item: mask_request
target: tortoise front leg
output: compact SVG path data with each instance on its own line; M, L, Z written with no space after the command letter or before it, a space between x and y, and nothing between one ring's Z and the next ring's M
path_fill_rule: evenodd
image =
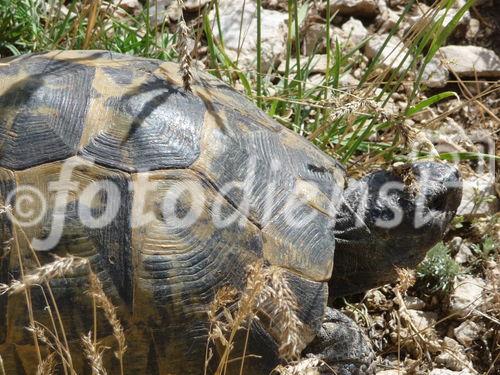
M357 326L355 322L337 310L327 307L322 327L314 340L306 349L306 354L312 354L316 357L322 360L331 367L327 373L331 373L331 368L335 371L334 373L340 375L375 374L375 354L373 350L371 342L361 329Z

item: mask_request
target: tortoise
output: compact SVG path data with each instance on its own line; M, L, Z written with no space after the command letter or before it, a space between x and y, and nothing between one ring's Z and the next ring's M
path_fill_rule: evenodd
M210 74L195 70L191 90L185 90L177 64L104 51L54 51L0 59L0 202L4 208L0 216L0 283L6 284L58 256L71 255L88 259L124 324L128 348L125 357L125 374L203 374L208 328L206 312L217 290L228 284L242 290L248 265L259 261L282 270L297 301L297 313L304 326L303 339L326 360L350 373L369 366L373 357L365 337L348 318L326 306L329 298L360 292L394 280L394 268L415 266L442 236L461 199L460 176L454 167L436 162L418 162L405 167L417 189L406 188L404 174L393 171L376 171L359 180L348 180L344 166L301 137L273 120L238 92ZM93 304L84 291L88 286L88 269L83 267L65 277L52 278L50 285L79 374L91 373L80 353L80 336L93 328ZM9 374L34 374L38 361L32 335L25 328L31 324L24 294L0 295L0 355ZM253 323L249 338L245 374L266 374L279 363L278 344L264 318ZM32 313L37 321L51 328L44 287L30 289ZM98 319L98 338L113 346L111 328L101 315ZM120 373L116 359L108 349L104 358L109 373ZM422 225L414 225L418 209L426 219ZM399 225L381 225L399 217ZM228 371L239 372L238 360Z

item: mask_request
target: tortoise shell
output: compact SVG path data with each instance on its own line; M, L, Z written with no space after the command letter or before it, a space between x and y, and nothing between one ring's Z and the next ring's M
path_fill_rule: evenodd
M217 290L228 283L241 289L245 281L247 265L259 259L283 268L298 299L300 317L313 333L321 322L327 297L327 283L333 269L334 221L329 209L333 199L342 193L345 172L339 164L299 136L275 122L243 96L210 74L195 72L191 91L183 90L177 64L101 51L55 51L0 60L0 204L15 207L14 215L22 224L14 225L5 211L0 216L0 283L6 283L37 267L29 239L47 240L58 214L63 213L60 241L36 252L41 264L53 261L52 254L87 257L115 305L126 328L128 350L125 356L125 372L132 374L174 374L203 373L208 324L206 312ZM25 295L0 296L0 354L9 373L34 374L37 365L32 335L25 329L29 324ZM50 281L71 347L79 352L79 336L92 328L92 301L83 293L87 286L87 270ZM276 363L276 344L262 322L252 329L250 348L265 359L248 360L249 373L260 373ZM50 327L43 288L31 289L34 319ZM195 221L181 227L174 223L185 218L194 196L185 191L205 196ZM55 188L67 168L70 181L64 207L58 209ZM86 195L97 182L106 182L117 199L111 199L110 192ZM177 200L167 217L161 204L172 191ZM91 226L95 219L109 210L114 213L105 226ZM105 320L99 322L100 338L112 334ZM91 373L82 360L74 365L84 373ZM301 200L304 204L289 206L290 196ZM142 226L135 222L143 215L148 219ZM39 215L35 224L21 221ZM82 212L87 212L87 222L82 223ZM117 362L109 359L115 374Z

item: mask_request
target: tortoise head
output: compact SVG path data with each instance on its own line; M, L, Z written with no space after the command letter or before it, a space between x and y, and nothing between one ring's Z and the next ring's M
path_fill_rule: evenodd
M392 281L396 278L395 267L414 267L424 258L427 251L442 239L444 231L456 212L461 200L462 191L461 180L457 169L452 166L435 162L419 162L398 168L393 171L377 171L358 181L354 181L345 189L343 202L337 216L335 227L336 246L335 250L333 275L330 284L330 295L335 296L357 293Z

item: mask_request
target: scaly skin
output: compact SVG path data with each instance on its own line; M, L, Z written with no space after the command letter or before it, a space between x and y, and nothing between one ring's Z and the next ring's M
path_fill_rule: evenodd
M357 293L391 282L395 280L395 267L414 267L422 260L429 249L441 240L447 226L454 216L461 200L462 187L460 177L455 167L446 164L434 162L420 162L410 165L405 175L409 177L404 185L402 176L393 172L383 171L375 172L358 181L351 182L344 193L343 203L338 214L335 229L336 244L333 275L329 285L331 297ZM384 228L383 224L393 219L396 211L402 216L399 225ZM419 225L419 218L428 219L423 225Z

